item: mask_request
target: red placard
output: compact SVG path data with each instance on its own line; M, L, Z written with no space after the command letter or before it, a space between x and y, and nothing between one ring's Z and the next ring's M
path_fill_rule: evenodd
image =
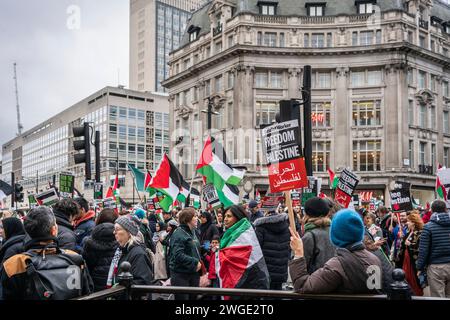
M335 201L345 208L348 208L349 204L352 199L353 198L341 190L340 189L336 189L335 194Z
M296 159L272 164L268 167L270 187L272 192L280 192L295 189L306 187L308 184L306 169L304 159L305 158L301 157Z

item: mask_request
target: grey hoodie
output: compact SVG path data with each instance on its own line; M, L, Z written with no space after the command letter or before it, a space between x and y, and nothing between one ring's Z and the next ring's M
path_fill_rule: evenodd
M431 217L429 222L425 226L420 237L419 252L419 256L416 265L418 270L423 271L427 265L450 263L450 213L434 213Z

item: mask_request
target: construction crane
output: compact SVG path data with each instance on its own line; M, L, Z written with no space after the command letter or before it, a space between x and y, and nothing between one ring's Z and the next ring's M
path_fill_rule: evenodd
M17 136L19 136L22 134L23 126L21 122L20 112L19 99L18 89L17 78L17 72L16 68L17 64L15 62L14 65L14 75L15 85L16 103L17 119L18 131Z

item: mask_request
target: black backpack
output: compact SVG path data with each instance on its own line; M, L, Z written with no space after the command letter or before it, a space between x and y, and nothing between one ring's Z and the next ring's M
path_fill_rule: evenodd
M25 299L30 300L67 300L90 294L93 290L93 283L82 256L77 254L69 254L62 250L55 244L52 244L45 247L40 254L32 250L23 253L31 258L27 260L27 269L26 271L28 279L26 289ZM50 248L56 249L56 254L45 254L46 250Z

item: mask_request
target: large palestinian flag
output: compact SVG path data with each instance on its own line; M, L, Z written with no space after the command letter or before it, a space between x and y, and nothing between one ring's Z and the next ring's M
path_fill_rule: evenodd
M159 202L161 207L164 211L168 212L176 199L180 191L182 179L181 175L177 168L167 156L165 153L156 171L154 176L151 181L149 186L159 191L164 195L164 199Z
M225 233L221 239L219 253L216 257L216 273L219 279L221 288L242 288L265 289L269 289L269 275L262 251L255 232L249 221L244 218L237 222L230 228Z
M195 170L204 177L205 183L214 185L221 201L224 205L226 207L230 205L239 203L239 192L236 193L237 188L232 187L239 184L245 174L245 170L239 170L232 168L226 156L226 154L222 146L212 137L208 137L201 155L201 157Z

